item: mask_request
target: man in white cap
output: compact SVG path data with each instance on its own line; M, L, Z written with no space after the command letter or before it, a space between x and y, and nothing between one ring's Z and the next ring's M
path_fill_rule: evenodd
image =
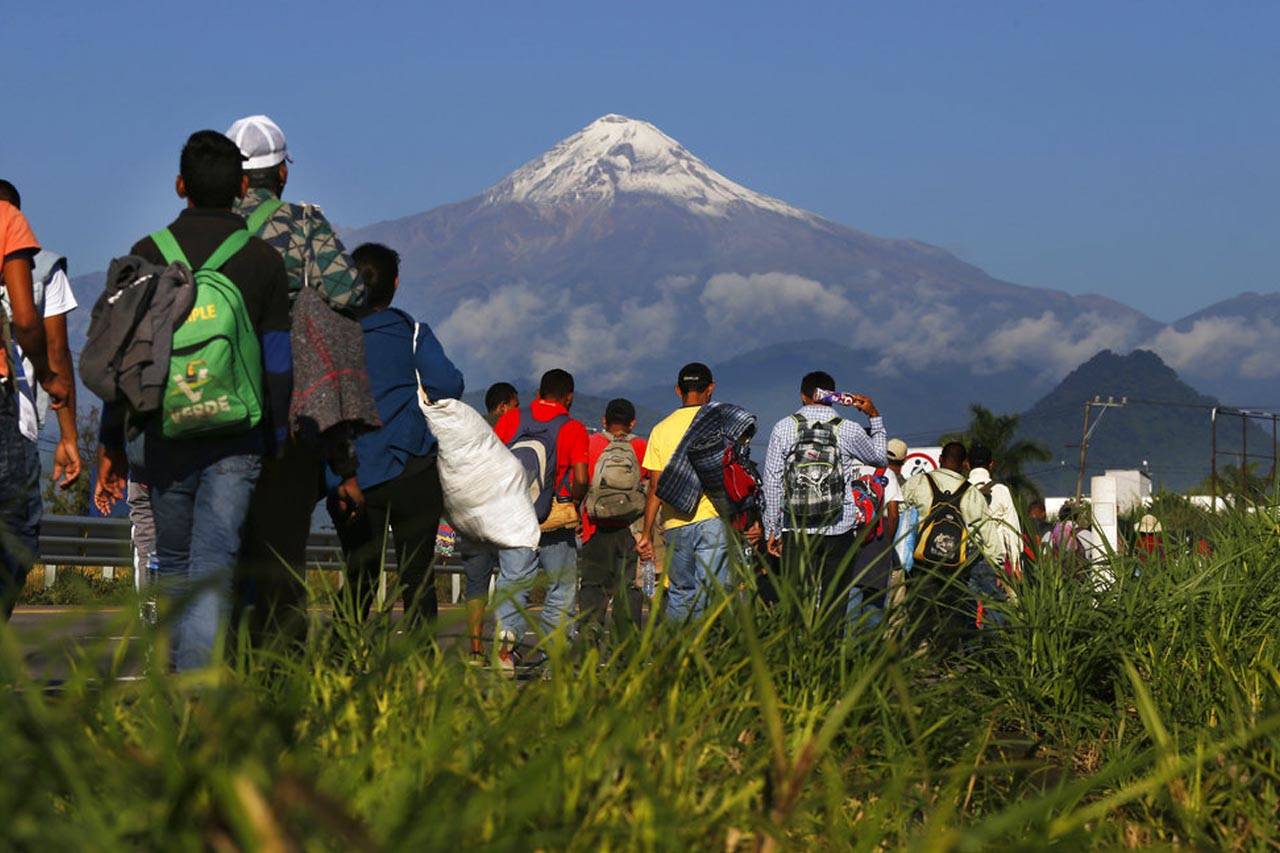
M249 628L255 643L279 634L294 641L306 635L304 571L313 510L325 494L325 462L343 479L331 499L353 514L364 505L356 479L357 464L351 435L339 427L323 434L320 441L305 441L295 436L283 437L277 452L267 457L255 491L246 525L241 584L246 587L236 601L251 604ZM246 221L248 229L282 254L292 304L304 288L314 288L333 311L353 317L367 305L367 289L349 255L321 210L314 205L285 202L281 197L288 180L290 157L284 132L268 115L251 115L235 121L225 134L241 149L249 190L234 208ZM362 334L358 323L351 320L352 334L359 340ZM363 356L359 365L348 365L364 371Z

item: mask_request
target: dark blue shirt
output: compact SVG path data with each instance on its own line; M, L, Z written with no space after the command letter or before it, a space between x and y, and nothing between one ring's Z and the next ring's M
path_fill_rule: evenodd
M396 478L404 469L410 458L427 456L434 450L436 442L419 407L417 391L419 377L431 400L461 398L464 388L463 375L446 355L439 341L425 323L419 325L416 353L413 342L415 322L411 316L395 307L368 314L362 318L368 373L382 428L359 436L355 442L358 461L357 481L362 489L368 489ZM336 476L330 472L330 486L336 486Z

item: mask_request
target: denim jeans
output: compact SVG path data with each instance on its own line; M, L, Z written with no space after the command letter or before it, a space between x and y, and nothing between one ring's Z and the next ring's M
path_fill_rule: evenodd
M461 560L465 581L465 600L470 601L488 601L490 584L498 552L490 546L482 543L474 543L459 536L454 554Z
M36 443L22 436L19 430L17 396L0 389L0 612L7 621L37 554L39 526L42 514L39 459Z
M521 608L527 608L531 588L539 568L547 573L549 582L541 614L541 624L544 635L549 635L562 626L569 626L573 615L578 579L576 533L566 530L545 534L538 548L501 549L498 553L499 568L495 592L496 597L495 620L499 632L511 631L519 642L523 637L526 626Z
M862 587L854 586L850 592L846 609L846 618L850 633L859 630L869 630L877 627L882 623L884 616L884 609L881 603L884 597L883 593L874 594L873 600L868 600L868 592L875 592L866 590Z
M170 649L172 666L180 672L209 665L214 659L216 639L229 614L233 570L240 552L241 537L253 487L262 468L260 455L230 455L202 468L175 477L152 471L151 502L155 522L158 583L181 607L171 618Z
M666 604L666 616L669 621L678 623L697 618L703 612L713 590L727 588L729 584L728 537L724 522L717 518L665 530L665 537L668 553L668 575L670 583Z

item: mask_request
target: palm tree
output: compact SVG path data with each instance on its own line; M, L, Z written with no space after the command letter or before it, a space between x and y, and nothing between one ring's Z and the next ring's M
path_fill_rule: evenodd
M1053 454L1041 443L1017 437L1020 416L1016 415L997 415L976 402L969 407L973 418L964 433L943 435L938 442L942 444L952 441L960 441L967 446L982 445L990 449L996 462L996 477L1008 486L1017 498L1026 502L1041 495L1039 488L1023 471L1030 463L1050 461Z

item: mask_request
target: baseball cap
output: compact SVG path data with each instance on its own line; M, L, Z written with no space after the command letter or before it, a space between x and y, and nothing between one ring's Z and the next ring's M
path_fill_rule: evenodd
M886 444L886 454L889 462L897 463L905 461L908 451L908 445L901 439L895 438L889 440Z
M236 143L245 157L244 169L249 170L268 168L284 161L293 162L288 154L285 134L273 120L265 115L254 115L237 119L226 132L226 136Z
M710 368L703 363L693 362L682 367L678 374L677 384L681 391L685 393L703 391L713 383L713 378Z

